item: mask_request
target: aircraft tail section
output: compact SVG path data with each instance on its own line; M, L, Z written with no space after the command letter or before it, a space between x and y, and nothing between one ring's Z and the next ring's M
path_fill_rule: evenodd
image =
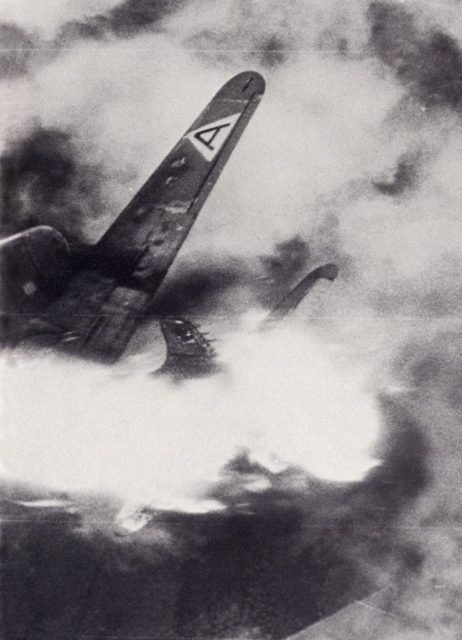
M105 272L112 276L119 274L132 285L152 295L156 291L188 234L200 210L255 110L264 92L265 84L263 78L257 73L249 71L238 74L223 86L132 200L102 237L95 247L97 259Z

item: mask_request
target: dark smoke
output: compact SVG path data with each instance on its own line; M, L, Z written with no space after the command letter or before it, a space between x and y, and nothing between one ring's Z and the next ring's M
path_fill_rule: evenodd
M267 39L261 42L261 47L260 61L263 66L271 68L279 66L288 60L287 48L282 38L278 35L270 35Z
M71 46L86 40L108 40L116 38L125 39L144 33L160 30L160 23L163 18L180 10L188 0L126 0L105 13L89 16L84 19L69 21L62 25L55 37L50 40L43 39L36 34L31 34L13 24L0 24L0 79L9 79L24 76L34 68L47 64Z
M310 252L307 243L298 235L290 239L276 244L273 253L269 255L264 255L259 258L261 262L266 276L270 282L276 286L281 285L286 286L288 282L300 275L305 267L310 256Z
M371 44L375 52L382 61L393 70L399 79L409 86L412 93L427 107L448 107L459 112L462 99L462 52L456 41L449 35L436 29L424 32L417 26L413 15L404 6L382 2L373 2L370 6L368 17L371 25Z
M399 160L391 180L376 181L372 184L378 192L389 196L399 196L414 188L416 185L418 177L418 158L413 154L404 154Z
M83 20L69 22L63 26L55 41L63 44L72 41L89 39L96 40L106 39L111 37L126 38L132 37L140 33L144 33L159 29L158 24L164 17L177 11L185 4L186 0L126 0L104 14L99 14Z
M200 266L185 264L179 266L174 275L168 278L156 296L153 308L154 313L162 317L189 314L201 315L218 312L224 313L223 302L223 296L234 291L236 287L250 285L250 272L244 263L238 260L233 260L229 265L225 262L216 264L205 258L204 263Z
M91 164L81 152L72 132L36 126L27 136L11 145L0 159L2 226L10 232L20 231L41 224L47 224L61 231L69 241L86 241L85 224L105 215L106 209L101 190L106 178L103 166ZM247 291L247 301L254 305L273 306L287 292L296 279L305 273L310 256L308 245L298 235L275 245L273 253L255 257L250 264L236 258L214 262L205 257L198 264L180 263L156 296L153 313L160 316L194 314L199 315L236 313L235 293Z
M0 159L1 177L1 196L2 224L15 231L19 231L40 224L47 224L61 231L70 239L83 239L85 221L99 216L105 212L100 189L104 174L100 166L91 164L80 156L78 148L70 132L52 128L45 128L38 126L25 137L12 143Z
M245 310L247 303L272 307L288 292L291 286L298 277L305 274L310 255L307 244L297 235L288 240L276 244L272 253L259 256L250 261L236 258L223 257L218 263L203 255L196 265L184 262L178 264L178 268L168 277L156 296L152 312L159 316L180 315L191 313L197 316L212 315L216 316L233 314ZM244 294L242 308L237 309L238 298Z
M285 295L290 285L299 277L304 275L310 256L310 250L308 244L300 236L296 235L288 240L276 243L272 254L260 256L259 259L263 272L263 282L267 289L262 296L263 301L268 295L273 298L281 295Z
M412 628L420 631L421 636L459 638L462 619L460 567L462 560L460 540L460 524L462 520L460 492L462 437L460 428L462 403L461 382L460 323L450 325L445 321L441 326L427 331L425 336L415 336L394 363L402 378L412 389L409 405L414 415L419 417L421 433L425 439L426 452L427 486L410 509L403 511L395 537L421 557L418 573L402 574L401 589L392 611L398 615L405 615Z
M8 624L16 634L63 638L73 629L82 634L120 635L150 635L154 627L164 638L230 635L276 637L297 630L361 594L360 582L368 590L371 584L365 564L387 569L389 560L402 593L394 608L416 612L416 634L420 634L419 618L426 617L426 604L436 602L438 592L446 604L440 619L431 619L427 628L442 632L459 611L462 600L455 576L462 563L459 534L462 517L459 501L461 443L456 440L462 417L460 330L437 330L435 339L427 326L425 336L412 339L395 366L396 377L417 391L407 407L385 402L387 433L381 454L384 463L362 483L348 489L315 491L312 483L304 492L284 491L285 476L271 477L276 488L253 500L258 514L194 517L176 516L165 525L178 546L129 542L125 547L116 539L93 532L84 538L79 516L67 519L66 524L41 522L31 527L8 525L3 536L7 591L2 595ZM101 188L104 183L104 170L86 160L70 132L37 127L28 137L11 143L1 160L3 221L16 231L44 221L77 238L84 238L84 222L105 211ZM462 52L455 39L438 28L424 28L403 4L372 1L368 15L371 32L367 58L372 52L428 111L443 107L460 113L462 90ZM191 268L183 263L165 284L156 301L156 311L161 315L225 313L236 304L236 291L269 307L304 273L312 257L304 240L296 237L278 245L252 267L239 260ZM386 276L368 297L368 306L386 316L404 315L436 318L460 313L462 296L460 256L449 251L403 283L404 275L396 271L391 258ZM260 23L250 4L247 14L242 3L242 19L197 33L187 42L215 69L222 61L236 66L249 59L276 70L288 61L291 48L290 25L276 26ZM52 44L57 50L81 41L121 39L162 29L161 20L186 2L127 0L106 13L65 24ZM399 158L392 178L374 181L373 187L391 207L422 184L419 158L407 153ZM8 45L0 61L0 70L8 80L30 72L35 38L19 28L4 24L2 34ZM342 236L336 233L337 217L327 212L317 235L317 244L342 252ZM347 36L341 37L327 29L315 45L322 51L346 55L354 49ZM352 255L350 271L354 277L358 259ZM235 473L259 473L258 469L238 468ZM43 613L41 621L33 610Z
M24 30L13 24L0 23L0 79L12 79L24 75L28 70L31 59L34 55L37 44L37 39Z
M290 43L287 37L278 32L258 34L252 31L242 31L243 21L240 25L238 34L233 28L233 23L226 29L204 29L190 38L187 44L199 56L214 62L231 63L235 57L236 41L241 43L240 53L248 64L259 64L268 69L276 68L282 65L289 59L290 51ZM241 20L245 21L245 10Z
M390 398L382 397L382 409L387 427L384 433L382 442L379 446L379 456L385 460L383 464L370 474L369 478L364 487L359 488L359 493L365 501L364 508L365 512L379 510L384 510L391 521L399 516L404 507L408 507L410 502L418 497L429 486L430 476L428 465L429 447L421 425L415 416L409 410L404 402L397 402Z
M384 399L385 410L391 431L384 442L384 464L358 485L344 487L299 477L297 490L290 482L295 470L272 475L272 488L263 494L240 493L248 508L217 515L158 514L139 541L115 537L110 529L116 505L92 503L93 497L87 497L82 513L47 515L38 511L28 527L20 526L24 511L18 506L3 504L8 522L3 531L3 571L10 588L2 594L6 629L19 634L42 634L46 637L64 637L70 634L108 636L151 635L153 627L165 639L241 637L283 638L369 593L376 580L368 565L386 569L392 553L408 576L418 575L423 562L417 546L396 540L395 526L402 512L408 508L427 485L426 450L418 426L400 405ZM240 456L227 468L237 483L241 474L260 474L262 469ZM90 521L84 511L98 507L99 521ZM3 493L20 500L14 488Z
M462 410L462 354L459 347L462 336L461 327L457 329L442 329L433 336L429 336L423 345L421 339L410 340L397 361L396 366L409 385L421 392L427 389L437 389L451 408L456 411Z

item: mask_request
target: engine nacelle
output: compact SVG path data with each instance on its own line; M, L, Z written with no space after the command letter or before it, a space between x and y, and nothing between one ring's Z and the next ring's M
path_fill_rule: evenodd
M69 245L60 232L48 226L37 226L0 241L1 306L1 310L5 314L25 313L39 309L61 293L71 274Z

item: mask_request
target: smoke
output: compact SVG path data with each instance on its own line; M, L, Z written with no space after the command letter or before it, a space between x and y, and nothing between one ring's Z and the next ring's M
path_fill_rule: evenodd
M460 605L460 528L461 514L459 493L454 488L458 485L462 471L460 463L461 440L460 427L460 352L455 343L460 337L460 323L456 326L427 333L427 344L416 338L410 342L395 364L414 389L407 400L407 409L418 421L419 431L425 440L427 476L426 490L417 494L417 499L412 508L404 511L398 520L395 540L402 549L411 549L420 559L413 572L406 572L404 563L398 566L398 588L390 612L407 622L400 633L388 637L403 639L410 638L416 633L425 638L458 638L462 612Z
M456 39L450 35L443 32L435 25L425 29L408 9L403 6L380 2L371 2L369 13L371 24L372 44L378 56L409 86L412 93L425 105L431 107L447 106L459 112L462 95L461 73L462 69L462 52Z
M196 262L192 260L179 260L160 290L153 304L153 312L160 317L189 314L203 320L212 317L223 319L229 316L235 316L239 310L243 312L258 303L266 307L274 306L287 292L288 288L296 278L301 276L309 263L310 252L307 243L297 235L285 241L276 244L272 253L255 256L259 259L252 265L239 257L217 257L213 260L205 256Z
M3 47L0 56L0 77L5 78L12 78L25 74L29 66L31 55L35 45L34 38L25 31L13 24L4 24L0 23L0 41Z
M374 464L373 449L380 427L379 411L358 370L345 375L345 366L334 350L293 328L273 333L240 335L223 342L221 352L229 373L204 381L191 381L180 387L151 378L144 372L125 374L120 370L118 379L105 368L94 365L69 363L51 359L16 360L9 369L4 392L7 427L2 448L4 463L13 476L64 489L98 489L159 506L169 503L179 509L183 500L204 499L228 461L244 450L270 468L282 470L290 466L299 467L320 478L341 481L358 480Z
M243 448L268 468L301 468L322 478L353 479L362 477L375 455L385 460L381 468L391 486L394 472L403 478L393 517L403 517L388 537L397 557L399 593L394 612L405 616L418 637L456 637L460 576L458 485L460 481L459 320L462 299L461 206L462 127L461 104L462 25L459 2L282 2L278 0L159 2L57 2L37 3L14 0L2 8L3 36L9 44L1 60L4 114L1 126L4 219L14 229L45 221L82 240L95 242L218 88L234 73L251 66L266 75L267 93L204 208L156 302L155 312L204 316L215 331L236 330L243 311L272 304L308 269L324 260L337 261L341 275L333 286L320 285L299 312L296 326L271 336L226 336L217 348L231 367L232 376L190 383L176 389L140 374L113 378L114 372L92 365L19 359L9 376L7 388L9 426L5 463L31 480L48 468L50 484L104 489L178 506L208 493L221 470ZM409 389L406 409L415 425L403 443L399 465L371 450L380 429L399 439L402 423L373 402L377 390ZM362 509L372 511L382 493L371 472L358 498ZM419 439L418 455L430 477L424 482L416 464L401 474ZM162 449L178 451L179 470ZM138 461L139 477L130 477L132 457ZM363 373L350 380L346 365ZM331 344L338 345L341 363L331 352ZM411 571L409 556L422 558ZM85 476L80 475L88 447ZM113 428L121 439L114 447Z
M141 32L159 29L159 23L163 17L176 11L185 4L185 0L126 0L110 8L106 13L94 14L82 20L71 20L64 24L57 35L57 41L62 43L83 39L104 39L113 36L125 38L133 36Z
M260 3L217 4L212 12L210 3L201 2L194 6L163 20L163 33L133 35L99 44L103 53L95 62L94 49L84 37L34 72L34 85L20 80L5 87L6 103L21 106L7 112L5 141L15 139L5 156L14 154L18 146L27 154L33 123L71 135L78 172L84 183L88 167L98 167L99 175L78 199L91 205L75 216L83 239L95 241L226 77L245 64L269 67L259 59L262 36L286 33L286 42L272 48L286 58L268 70L268 91L258 113L236 151L183 250L184 263L195 260L197 254L229 262L229 257L244 259L250 268L258 268L257 255L271 254L275 245L297 235L309 241L312 261L335 258L356 290L365 292L365 306L380 310L380 298L395 313L403 303L411 308L432 307L433 297L447 298L458 307L460 250L458 242L459 220L453 213L460 204L456 168L461 146L459 118L412 102L416 83L397 72L395 77L382 71L377 59L386 50L394 50L394 13L373 7L369 12L328 3L325 10L296 4L292 12L277 6L262 21ZM198 30L209 38L214 26L234 43L234 48L193 40ZM20 194L23 208L35 209L26 180ZM427 37L415 28L407 46L411 49ZM325 45L343 30L344 49ZM179 78L189 101L178 101L177 85L171 78ZM81 70L92 64L92 78L83 77ZM377 35L377 13L385 26ZM250 25L236 38L236 30L244 23ZM224 48L227 60L215 60ZM341 306L348 306L349 289ZM75 200L72 187L67 201ZM143 62L149 56L149 71Z
M118 0L45 0L39 5L28 0L4 0L0 9L0 21L7 23L12 23L25 30L38 33L44 38L51 38L66 23L83 19L101 11L110 11L115 6L120 4Z
M61 231L68 239L81 239L82 219L90 223L95 214L103 208L99 186L103 178L101 167L79 157L79 153L72 142L72 135L61 130L41 128L32 129L27 138L12 146L0 160L2 195L3 224L17 230L27 229L38 224L47 224Z

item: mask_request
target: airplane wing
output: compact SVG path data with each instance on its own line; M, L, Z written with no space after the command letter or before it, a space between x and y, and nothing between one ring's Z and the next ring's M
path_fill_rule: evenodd
M218 372L220 368L216 360L216 354L209 339L191 322L180 318L170 318L162 321L161 326L167 348L167 357L161 368L154 373L154 375L167 375L174 379L180 380L182 379L202 377Z
M167 357L161 368L153 373L157 375L168 375L175 379L182 379L199 377L212 374L220 371L215 352L209 341L193 323L181 318L170 318L161 321L161 327L167 347ZM330 263L319 267L311 272L288 293L276 306L262 325L262 329L270 327L292 312L320 278L334 280L339 272L336 265Z
M96 251L107 272L120 274L125 280L130 280L135 286L151 294L156 291L190 230L200 210L261 99L265 87L263 78L255 72L243 72L233 78L223 86L165 159L96 245Z
M376 640L400 636L409 630L404 619L398 617L390 612L390 596L386 590L380 590L361 600L357 600L342 609L297 633L285 639L290 640Z
M338 268L335 264L329 263L316 268L312 271L295 286L276 306L271 312L263 324L263 329L272 326L286 316L293 312L319 279L335 280L338 274Z
M34 343L40 342L57 345L69 352L110 362L120 357L134 332L140 317L145 314L152 299L191 228L200 210L258 104L265 89L263 77L254 72L244 72L234 77L223 86L165 159L94 247L90 268L80 270L72 277L64 294L47 308L47 312L28 321L21 337L21 341L31 338Z

